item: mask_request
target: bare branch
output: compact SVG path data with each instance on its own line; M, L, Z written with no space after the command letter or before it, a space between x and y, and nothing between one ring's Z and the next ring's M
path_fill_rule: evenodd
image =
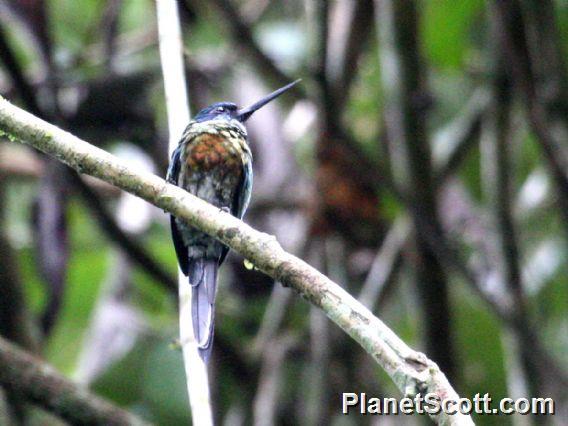
M190 115L184 71L182 35L176 0L157 0L157 11L160 48L160 57L163 75L168 120L169 140L169 154L173 152L177 146L179 138L190 119ZM192 300L192 292L186 277L178 270L180 342L182 349L186 374L186 380L193 424L197 426L208 426L213 424L213 416L211 407L207 366L199 353L198 344L194 335L191 312Z
M229 0L215 0L211 1L199 0L192 0L190 1L201 8L208 8L211 4L217 9L217 14L222 20L224 25L219 26L217 21L215 25L221 27L227 27L239 48L246 52L251 59L257 66L258 71L268 80L274 82L276 86L283 86L289 83L295 79L286 75L265 52L264 53L255 40L249 27L240 15L238 11ZM306 97L301 85L296 85L288 92L298 100Z
M285 357L291 348L296 344L298 340L297 336L289 334L280 337L274 340L270 350L266 352L261 369L260 376L260 380L253 404L253 424L256 426L269 426L277 424L278 404L280 393L283 387L281 383L283 379Z
M384 296L388 286L393 280L393 276L398 267L401 263L402 258L401 254L403 247L407 242L410 236L410 224L407 217L403 217L395 222L387 234L373 262L365 280L362 285L358 300L366 306L373 312L375 305L381 305L380 301Z
M535 75L538 71L538 67L532 59L520 0L494 0L492 4L499 27L498 38L502 53L508 66L507 70L513 81L522 94L525 102L527 114L533 132L540 143L543 153L555 182L557 188L559 207L566 223L568 223L568 151L563 143L568 136L568 122L566 118L566 112L564 108L548 108L547 96L537 84ZM539 51L533 54L541 57L543 48L548 55L542 62L556 62L556 65L562 67L562 59L549 57L555 54L553 46L543 46L539 43L538 47ZM555 96L560 98L560 103L565 102L565 82L560 82L558 87L553 91L559 94ZM549 2L540 2L539 4L548 14L550 6ZM526 8L532 13L534 21L534 6ZM561 111L560 115L552 113L555 109ZM553 25L553 20L546 25Z
M19 94L32 113L40 116L40 109L37 103L34 89L29 84L7 40L3 25L0 25L0 58L13 82L14 85L17 89Z
M175 292L177 288L177 281L172 274L168 272L141 246L131 237L124 232L117 224L94 191L74 172L68 173L70 182L75 188L87 206L89 211L99 223L100 227L106 234L108 238L120 247L133 263L137 264L139 267L166 289L171 292Z
M383 68L383 83L388 101L385 107L386 125L395 186L402 189L409 202L415 233L414 244L416 248L416 282L423 307L426 343L429 352L452 377L456 372L451 327L451 319L447 278L436 246L430 244L424 236L426 232L441 240L443 236L437 213L436 189L426 124L427 111L430 101L418 39L418 10L416 0L376 2L381 45L381 57ZM423 230L427 223L428 231Z
M338 285L303 261L284 251L274 237L255 230L230 214L226 213L183 190L150 173L136 171L112 155L14 106L0 97L0 130L10 138L26 143L58 159L78 171L97 177L140 197L217 239L249 260L266 274L297 291L307 300L324 311L326 315L362 346L388 374L405 395L433 392L443 398L457 399L459 397L436 364L423 355L411 349L379 319ZM469 416L458 415L452 416L442 413L434 417L435 421L450 424L472 424Z
M17 392L27 400L57 415L63 419L73 424L114 425L146 425L146 422L130 413L119 408L81 388L56 372L52 367L13 345L0 336L0 385L11 391Z

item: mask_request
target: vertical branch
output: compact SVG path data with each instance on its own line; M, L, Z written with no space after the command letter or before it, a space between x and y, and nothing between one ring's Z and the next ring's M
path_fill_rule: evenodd
M331 91L330 84L327 72L328 68L329 16L329 2L325 0L316 1L315 19L316 29L314 35L317 43L315 51L316 59L314 76L319 86L322 106L322 111L324 119L324 127L326 131L337 122L334 118L335 111L333 107L333 99Z
M5 177L0 172L0 294L0 335L33 352L37 351L37 341L33 333L33 324L25 303L23 287L18 271L18 265L14 251L5 233L5 218L3 206L5 206ZM0 391L0 406L2 403L1 399L5 399L6 417L12 417L23 422L26 417L25 407L19 395L8 388L5 393Z
M183 49L181 32L176 0L157 0L157 13L161 62L164 81L169 133L169 148L170 154L177 146L178 140L190 118L182 55ZM193 425L213 425L207 367L199 355L198 348L193 332L191 309L191 290L185 277L179 271L179 300L180 340L182 348L186 373L187 385L193 420Z
M514 301L513 307L514 313L513 321L523 325L516 328L516 334L523 330L528 321L522 281L521 266L516 231L513 220L512 212L511 175L512 171L510 155L511 121L511 100L510 83L499 66L494 84L494 98L488 111L482 144L484 159L483 163L487 165L486 169L482 175L487 177L485 184L486 191L493 214L496 232L496 250L500 272L508 292ZM529 386L530 395L541 395L538 384L538 370L531 360L522 354L526 352L522 343L510 346L518 348L521 352L521 359L522 370Z
M555 368L554 361L547 358L539 338L531 326L526 299L523 288L522 267L513 212L512 176L513 170L510 151L511 137L512 82L506 71L502 44L493 47L497 55L496 74L494 81L493 98L486 121L485 136L483 140L485 159L484 163L488 165L487 173L482 173L489 177L486 187L493 213L497 232L497 259L506 288L513 301L511 320L507 330L511 343L507 346L516 349L512 356L518 356L520 360L513 362L521 367L530 395L544 395L544 383L561 381L561 374L551 380L544 379L554 377L549 372ZM499 30L499 19L493 19L493 34L497 35Z
M531 59L534 64L534 73L540 83L539 87L544 101L553 107L549 112L558 114L564 122L568 123L566 115L568 88L568 79L565 59L563 55L562 38L555 18L555 5L553 0L521 0L521 5L525 13L526 21L527 45L530 49Z
M280 396L284 387L282 382L284 377L285 369L285 359L288 353L298 342L297 336L290 334L285 334L273 340L271 347L267 350L266 355L263 359L258 387L253 404L253 426L271 426L277 424L277 417L278 413Z
M49 159L46 164L45 172L41 178L38 193L36 197L33 223L35 230L35 247L39 261L37 267L46 287L47 301L41 316L41 327L44 335L48 336L55 325L60 313L66 287L69 255L69 246L67 214L67 205L68 195L64 180L66 167L53 160Z
M306 425L329 424L326 397L326 393L329 388L329 382L325 372L329 369L329 362L330 338L329 325L322 313L311 306L309 314L309 357L304 368L305 384L302 416ZM331 271L330 262L329 243L332 236L317 240L312 249L313 263L317 264L327 274Z
M387 133L390 144L394 178L397 185L405 194L411 206L415 232L414 244L416 249L416 280L424 310L426 342L427 351L450 377L455 377L455 370L451 337L451 323L447 284L447 280L438 257L424 235L432 230L438 235L442 235L436 209L436 198L429 143L426 133L426 110L430 101L425 85L425 72L420 55L418 37L418 14L414 0L390 1L376 3L380 34L383 83L389 102L385 108ZM429 229L422 230L426 223Z
M115 60L117 43L117 39L119 27L119 20L122 4L122 0L109 0L105 6L101 19L100 30L102 32L103 42L103 59L108 67L108 68L113 69Z
M568 125L565 102L566 100L564 83L560 82L559 86L550 91L537 84L536 77L544 62L555 63L559 67L563 67L563 62L560 58L552 59L555 49L550 46L550 41L543 38L542 27L536 27L536 34L540 37L539 41L548 45L544 52L547 56L541 60L543 45L534 46L536 50L531 57L529 42L520 0L493 0L492 5L492 10L499 24L498 39L501 46L501 52L505 57L507 66L506 70L523 97L529 121L533 132L540 144L556 186L558 198L558 205L560 212L563 216L564 222L568 224L568 152L564 142L568 136ZM533 21L539 20L534 16L535 12L551 14L549 2L542 2L536 7L527 7L528 13L533 15ZM535 57L539 57L539 67L535 61ZM549 25L555 25L552 21Z

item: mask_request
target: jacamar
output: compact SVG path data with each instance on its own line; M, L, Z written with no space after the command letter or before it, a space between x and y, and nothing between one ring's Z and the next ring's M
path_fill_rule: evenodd
M242 220L251 196L253 176L251 151L248 144L245 123L253 113L295 85L298 80L275 91L249 107L239 109L234 103L226 102L216 103L200 111L187 126L177 147L173 152L167 175L167 181L178 186ZM214 329L214 305L216 293L218 269L227 255L228 247L206 234L194 228L183 221L171 216L171 229L176 253L180 269L188 278L192 293L192 315L193 329L201 357L207 362L211 352Z

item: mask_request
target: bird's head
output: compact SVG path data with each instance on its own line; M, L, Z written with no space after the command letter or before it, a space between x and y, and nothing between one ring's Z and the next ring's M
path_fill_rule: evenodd
M271 93L249 107L238 109L236 104L228 102L222 102L213 104L203 109L194 117L194 121L199 123L211 120L236 120L241 123L245 122L250 118L253 113L267 104L297 84L301 80L297 80Z

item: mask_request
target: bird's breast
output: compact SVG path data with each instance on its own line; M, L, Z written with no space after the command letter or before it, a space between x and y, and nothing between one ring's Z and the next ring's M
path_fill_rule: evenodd
M217 133L205 133L195 136L191 142L186 146L186 162L189 170L196 172L200 171L209 172L215 169L222 169L224 172L239 175L242 173L245 157L242 146L243 141L238 140L238 135L225 131L221 131Z

